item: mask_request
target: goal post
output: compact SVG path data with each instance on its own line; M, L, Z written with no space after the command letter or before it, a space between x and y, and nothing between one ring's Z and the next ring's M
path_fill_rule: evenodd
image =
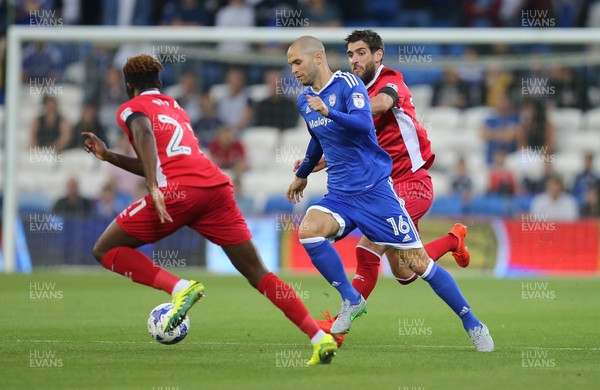
M171 42L195 44L233 42L260 43L270 42L286 44L303 35L313 35L326 44L342 44L344 38L355 28L229 28L225 29L205 27L192 28L150 27L98 27L66 26L49 28L12 25L8 29L7 37L6 98L6 121L4 143L4 170L2 232L3 271L9 273L16 272L16 227L18 215L18 199L17 178L19 174L18 165L18 153L19 147L17 133L28 130L19 127L19 116L22 70L23 46L25 42L35 41L44 42L109 42L117 44L140 41L167 44ZM491 44L495 43L518 44L597 44L600 40L600 29L562 29L552 28L538 29L534 28L482 29L462 29L458 28L434 29L374 28L382 37L387 47L396 44L434 43L441 44ZM596 64L600 63L597 57L599 53L590 53L588 57ZM286 61L283 55L279 62L284 65ZM557 61L568 61L568 58L558 58Z

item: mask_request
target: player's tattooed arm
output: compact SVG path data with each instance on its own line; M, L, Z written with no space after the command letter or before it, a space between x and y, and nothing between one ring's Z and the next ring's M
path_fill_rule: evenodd
M108 149L103 141L94 134L90 132L82 132L81 134L86 137L84 144L84 150L89 153L93 153L99 160L108 162L118 167L140 176L144 176L144 173L142 165L140 161L137 157L132 157L113 152Z

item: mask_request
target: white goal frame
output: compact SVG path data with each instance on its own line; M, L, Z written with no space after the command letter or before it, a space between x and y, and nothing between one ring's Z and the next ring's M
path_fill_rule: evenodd
M343 40L354 28L231 28L224 29L211 27L187 28L155 27L85 27L81 26L35 27L13 25L8 28L6 80L7 79L5 142L4 186L3 190L4 202L2 221L4 273L13 273L16 269L16 238L15 229L17 217L17 147L17 131L25 131L17 128L19 99L22 71L21 67L22 55L22 46L25 41L91 42L96 41L123 43L139 40L145 40L154 42L201 43L216 43L234 41L251 43L272 42L289 43L303 35L312 35L327 44L342 44ZM444 44L487 44L496 43L529 44L543 43L548 44L596 44L600 42L600 29L515 28L505 29L461 29L457 28L441 29L374 28L382 37L386 45L393 44L437 43Z

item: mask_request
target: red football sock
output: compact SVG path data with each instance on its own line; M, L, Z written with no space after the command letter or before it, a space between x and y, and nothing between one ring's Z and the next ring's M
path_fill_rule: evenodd
M294 323L298 328L312 339L320 330L320 328L316 321L310 315L308 311L294 290L286 283L281 280L273 273L269 273L262 278L257 288L258 291L264 295L277 307L284 313L286 317Z
M366 300L376 285L379 274L379 269L381 258L378 254L360 245L355 248L355 252L357 260L357 267L356 274L352 282L353 286Z
M440 259L445 253L456 250L458 243L458 238L451 234L447 234L446 236L439 238L424 245L425 250L429 256L434 262Z
M122 275L130 278L135 282L159 289L171 294L175 284L181 279L176 276L157 266L145 255L141 252L132 248L122 246L113 248L106 252L102 258L101 263L105 268Z

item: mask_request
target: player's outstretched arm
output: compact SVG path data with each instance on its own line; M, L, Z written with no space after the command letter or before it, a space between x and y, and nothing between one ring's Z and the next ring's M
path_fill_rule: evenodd
M130 129L133 139L133 143L140 160L146 181L146 185L153 202L154 207L162 224L166 221L173 222L166 209L164 195L159 188L156 173L156 169L158 161L158 154L155 137L151 128L152 124L147 116L137 116L131 122Z
M93 133L87 132L81 132L83 136L87 137L84 142L84 150L89 153L93 153L96 157L102 161L106 161L118 167L140 176L144 176L144 172L141 163L137 157L130 157L108 150L105 143Z

